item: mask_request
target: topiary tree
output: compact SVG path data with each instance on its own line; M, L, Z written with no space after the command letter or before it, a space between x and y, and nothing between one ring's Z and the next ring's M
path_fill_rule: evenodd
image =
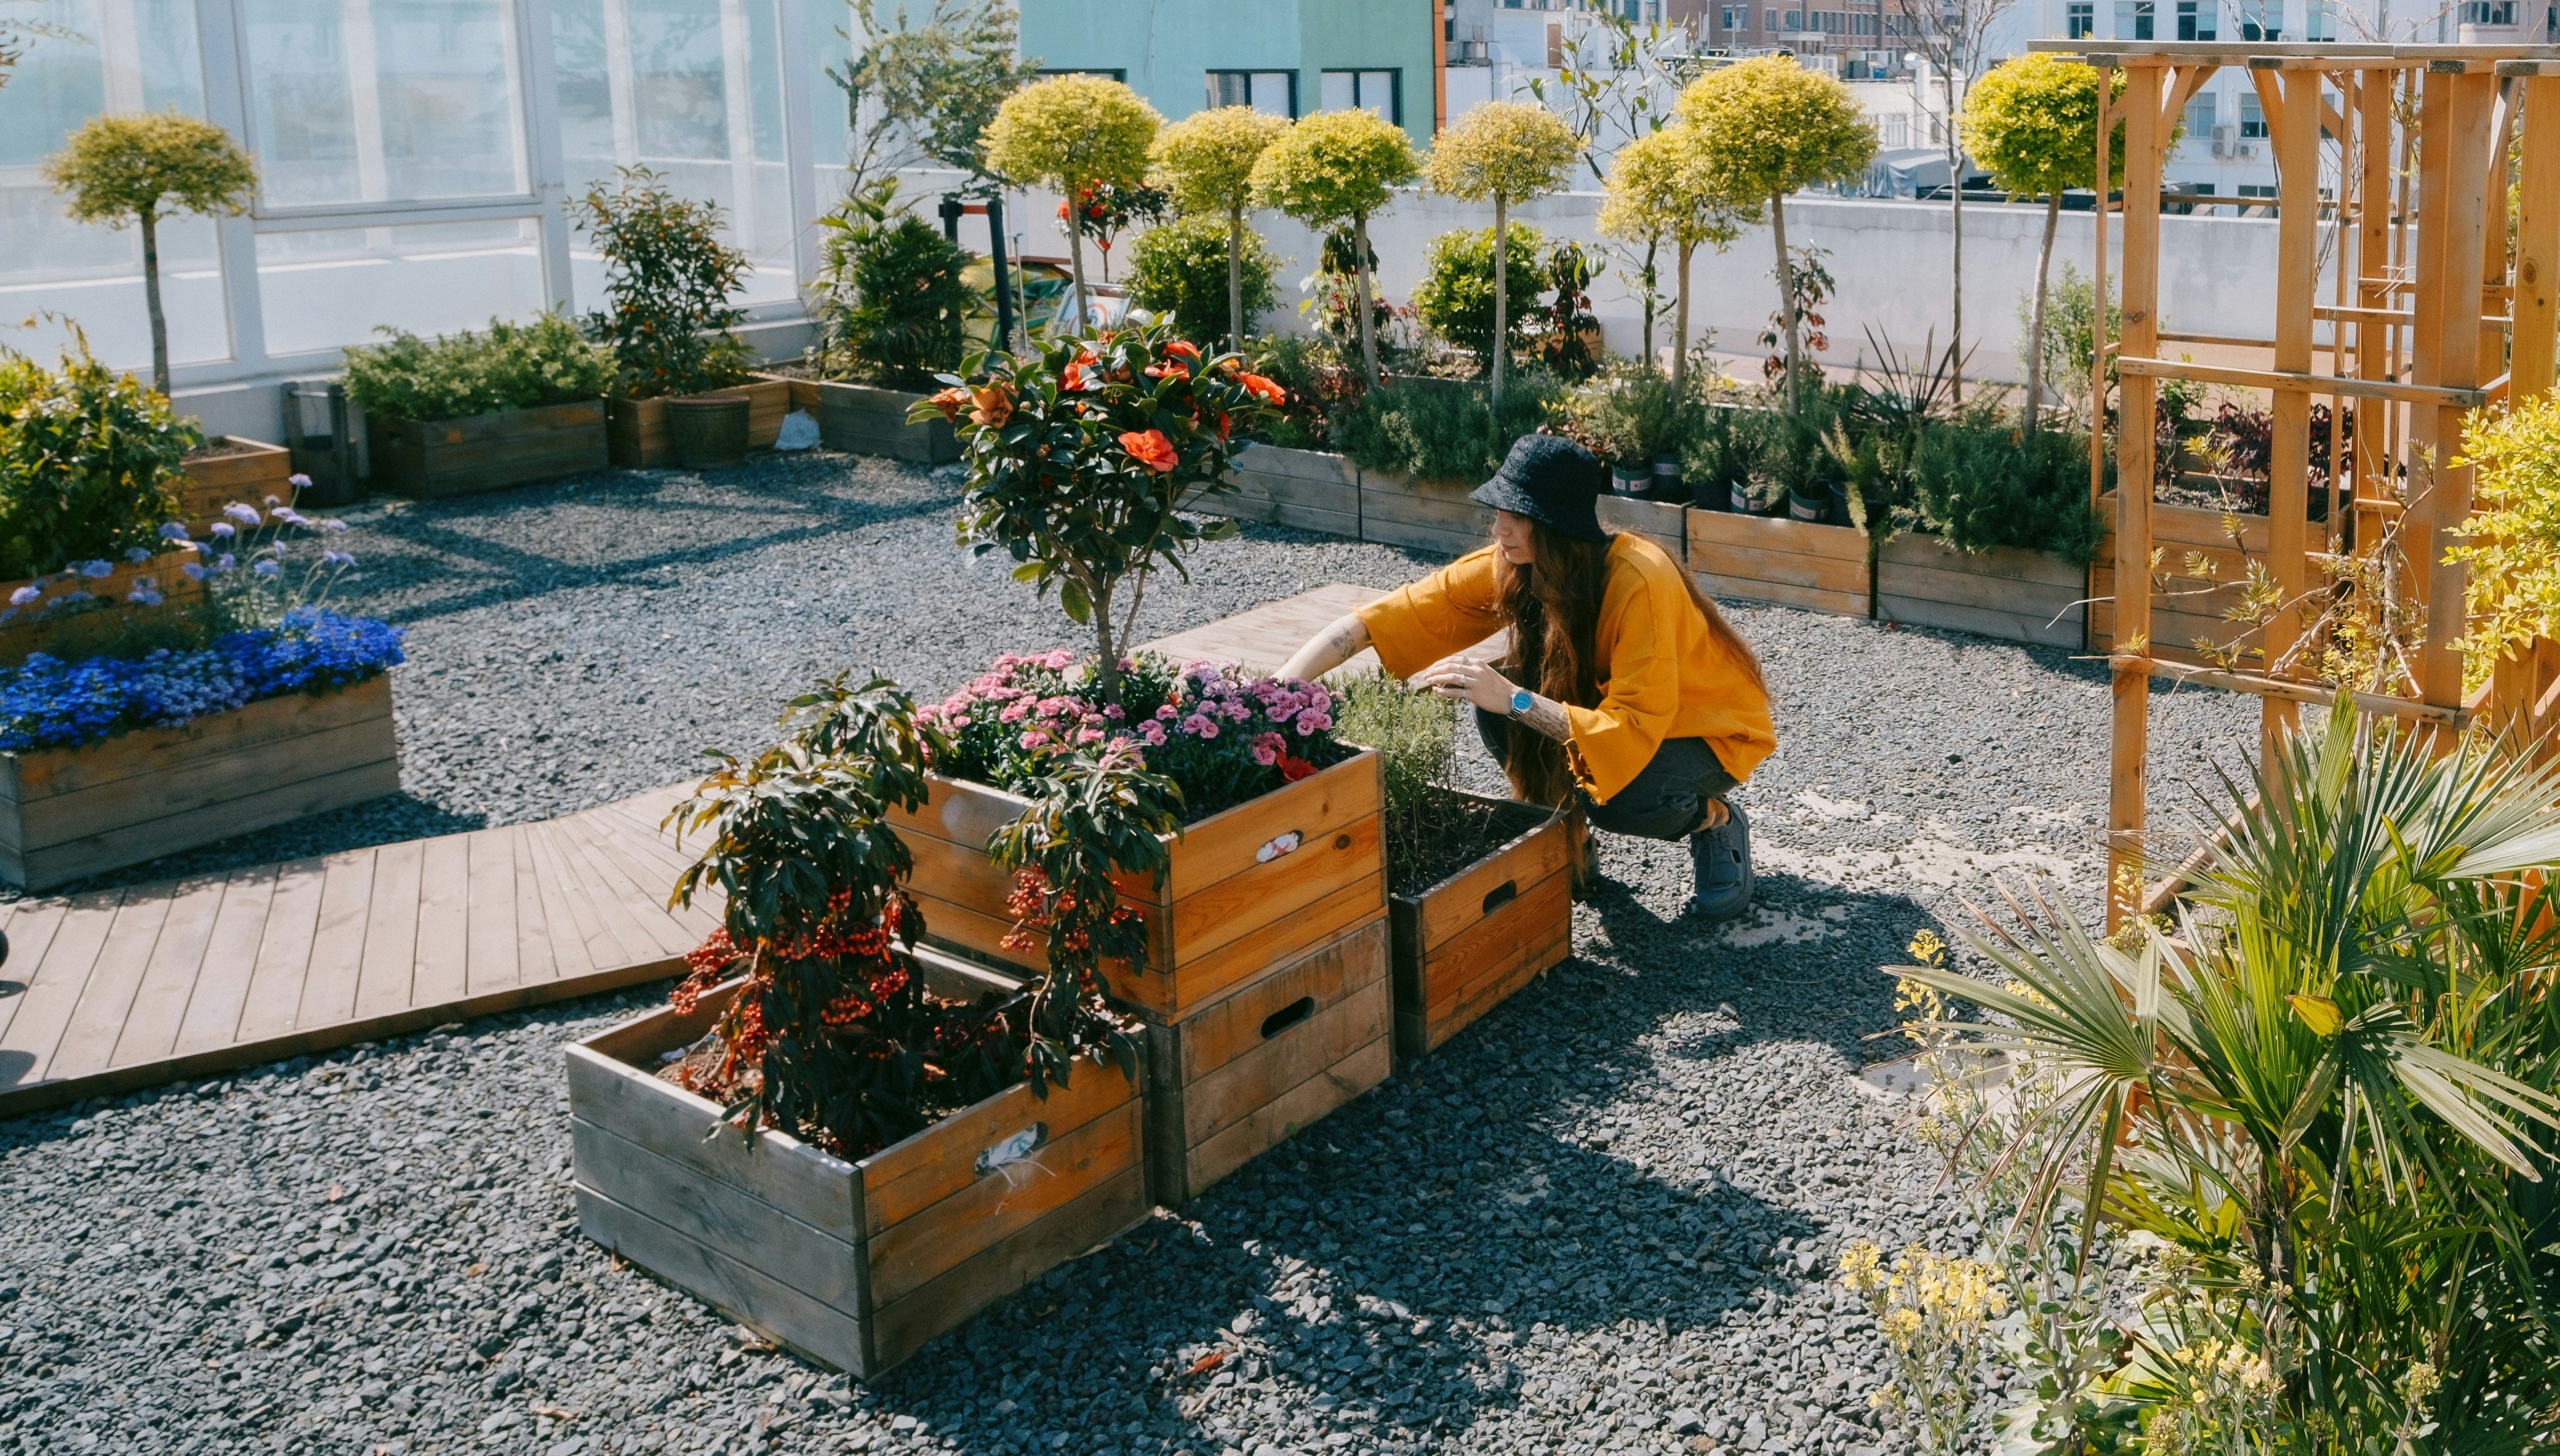
M1132 303L1173 317L1179 336L1194 341L1214 341L1223 329L1238 335L1249 331L1255 316L1274 307L1276 260L1259 236L1245 235L1246 245L1240 256L1232 248L1236 240L1223 219L1193 214L1144 232L1133 245L1126 283Z
M1805 187L1858 177L1877 150L1874 132L1844 84L1829 76L1806 70L1788 56L1760 57L1710 72L1685 87L1676 106L1676 117L1692 128L1698 164L1708 192L1743 222L1757 222L1763 205L1768 206L1776 248L1791 410L1801 406L1803 370L1793 268L1784 226L1784 196Z
M1125 83L1097 76L1051 77L1022 88L1005 100L985 135L988 170L1017 184L1048 186L1072 201L1103 185L1131 189L1144 182L1149 152L1163 119ZM1078 332L1088 303L1080 227L1067 226Z
M1493 260L1494 337L1507 340L1508 209L1512 202L1542 196L1557 189L1581 152L1581 139L1546 106L1529 102L1494 101L1473 108L1439 137L1425 167L1433 189L1467 202L1493 201L1495 211ZM1497 404L1502 398L1509 347L1496 347L1491 360L1491 393Z
M1697 132L1684 125L1674 125L1635 140L1620 149L1605 182L1606 198L1597 225L1603 235L1650 245L1666 240L1676 248L1675 305L1675 347L1671 375L1676 390L1684 389L1689 330L1690 264L1696 246L1710 243L1721 252L1739 234L1732 208L1714 192L1700 162Z
M221 127L174 111L94 116L72 135L65 149L46 160L44 174L57 191L70 195L69 216L78 221L102 223L114 230L137 223L141 236L146 302L152 345L154 387L166 396L171 388L167 333L160 286L156 229L163 212L241 214L257 182L254 166Z
M1372 273L1366 220L1390 201L1393 189L1417 176L1417 163L1404 131L1366 109L1319 112L1301 121L1264 151L1251 170L1255 204L1272 208L1319 230L1348 222L1353 231L1358 322L1364 372L1372 389L1379 383L1372 311Z
M1244 214L1252 204L1252 170L1259 157L1291 127L1289 120L1240 105L1203 110L1164 128L1149 151L1157 184L1169 190L1179 211L1188 216L1224 215L1227 235L1227 313L1230 347L1240 347L1246 331Z
M2064 189L2094 186L2098 112L2098 71L2088 65L2048 54L2028 54L2006 60L1980 79L1969 91L1961 123L1965 147L2002 190L2018 196L2044 196L2046 209L2030 322L2023 420L2030 431L2039 425L2048 271ZM2121 126L2111 136L2110 185L2122 174L2124 147Z

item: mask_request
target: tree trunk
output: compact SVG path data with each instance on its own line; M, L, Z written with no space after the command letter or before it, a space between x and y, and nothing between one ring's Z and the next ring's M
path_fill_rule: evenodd
M1241 351L1243 319L1240 258L1243 233L1242 210L1230 209L1229 248L1227 284L1230 324L1229 348Z
M1370 388L1378 388L1381 382L1373 329L1368 241L1366 235L1365 214L1354 218L1355 275L1356 305L1358 312L1358 329L1367 383Z
M2058 192L2048 197L2029 330L2030 351L2027 363L2024 422L2029 432L2039 428L2040 414L2042 358L2048 287L2047 279L2050 255L2056 236L2061 199Z
M1507 321L1507 199L1498 191L1494 197L1495 212L1494 231L1494 329L1491 350L1491 401L1497 411L1502 402L1508 352Z
M169 350L158 268L155 210L146 207L140 212L139 221L147 310L152 351L154 388L165 398L171 391Z
M1957 127L1955 69L1952 54L1948 65L1940 69L1946 105L1947 148L1950 165L1950 186L1952 206L1951 330L1951 399L1960 404L1962 399L1962 241L1963 172L1961 139Z
M1675 351L1671 373L1676 395L1683 391L1685 383L1686 352L1689 334L1690 266L1694 244L1681 242L1677 250L1677 276L1675 280ZM1647 355L1651 358L1651 350L1649 342Z
M1114 640L1111 599L1116 582L1108 580L1095 580L1087 584L1087 594L1098 651L1096 666L1101 695L1105 704L1120 704L1121 679L1118 647Z
M1657 261L1660 239L1656 237L1648 240L1643 272L1643 321L1642 325L1643 355L1649 366L1656 361L1655 328L1659 305L1659 281ZM1679 370L1676 362L1675 373Z
M1778 276L1782 297L1782 326L1790 412L1801 412L1800 332L1792 266L1784 229L1784 196L1781 192L1772 196L1773 235L1778 254Z
M1081 245L1081 229L1074 189L1068 188L1068 213L1066 229L1070 251L1071 277L1074 293L1069 330L1071 336L1081 338L1087 335L1087 314L1091 301L1086 289L1085 274Z

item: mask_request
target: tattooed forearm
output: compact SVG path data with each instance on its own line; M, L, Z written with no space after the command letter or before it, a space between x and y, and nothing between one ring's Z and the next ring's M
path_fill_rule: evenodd
M1368 629L1357 614L1347 614L1333 622L1307 643L1280 669L1279 677L1312 680L1333 670L1371 645Z
M1570 722L1561 705L1543 696L1533 695L1528 710L1518 715L1516 721L1540 735L1559 742L1568 740L1570 736Z

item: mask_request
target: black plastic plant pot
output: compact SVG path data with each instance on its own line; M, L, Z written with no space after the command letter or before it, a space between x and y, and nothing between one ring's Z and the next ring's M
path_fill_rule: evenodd
M1832 495L1828 490L1815 494L1791 489L1787 498L1787 513L1791 518L1801 521L1817 523L1829 520L1832 508Z
M1687 484L1682 478L1680 457L1672 454L1658 454L1654 457L1650 483L1643 495L1646 500L1664 503L1687 503L1691 493Z
M1753 500L1747 481L1738 480L1727 484L1727 509L1734 514L1753 515L1761 513L1758 503Z
M745 396L672 399L666 404L669 440L680 466L690 470L722 469L741 465L747 449L750 402Z
M1613 493L1628 496L1641 496L1651 480L1650 472L1643 467L1611 466L1611 486Z

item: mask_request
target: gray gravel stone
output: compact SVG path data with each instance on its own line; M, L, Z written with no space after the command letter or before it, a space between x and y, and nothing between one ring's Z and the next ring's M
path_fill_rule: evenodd
M1745 606L1731 615L1765 655L1784 744L1748 788L1761 881L1754 913L1724 928L1679 920L1689 873L1682 847L1603 839L1604 888L1576 912L1576 956L1444 1050L1198 1201L1038 1281L870 1388L804 1365L576 1235L558 1046L655 1004L663 987L518 1014L0 1124L0 1452L669 1452L1274 1453L1852 1451L1903 1449L1867 1408L1882 1353L1865 1315L1824 1281L1847 1238L1964 1247L1978 1232L1944 1197L1900 1099L1857 1074L1893 1049L1887 964L1938 906L1991 871L2047 872L2085 908L2097 894L2107 744L2104 673L2061 653ZM949 477L824 454L708 478L617 473L491 498L351 512L364 570L348 600L411 628L400 692L404 795L144 868L130 880L569 811L690 774L700 745L753 746L780 701L824 671L876 665L928 694L948 690L1001 650L1071 640L1062 620L951 545ZM1412 554L1253 527L1150 593L1150 636L1333 579L1391 585L1427 565ZM2153 782L2164 801L2255 740L2248 705L2187 693L2159 705Z

